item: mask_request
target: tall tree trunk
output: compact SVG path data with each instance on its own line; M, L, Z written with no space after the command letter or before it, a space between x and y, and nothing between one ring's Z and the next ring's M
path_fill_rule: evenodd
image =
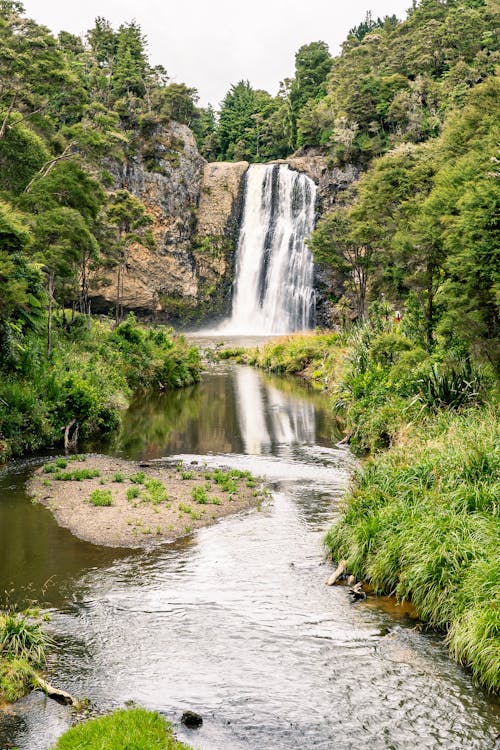
M117 277L117 284L116 307L116 323L117 325L122 321L123 315L123 260L121 260L118 266Z
M88 281L88 263L89 259L87 254L85 251L82 255L82 259L80 273L80 283L79 304L81 315L90 316L89 284Z
M47 356L50 356L52 351L52 327L53 305L54 297L53 297L55 281L55 275L54 271L50 270L48 274L48 308L47 331Z

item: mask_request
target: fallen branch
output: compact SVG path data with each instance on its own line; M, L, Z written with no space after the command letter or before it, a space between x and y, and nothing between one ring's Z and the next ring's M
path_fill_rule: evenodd
M69 705L75 707L79 707L79 701L75 698L65 691L54 687L37 675L35 679L36 684L45 692L47 696L64 705Z
M345 437L336 443L336 446L340 446L348 444L350 440L353 435L353 431L351 429Z
M341 560L338 565L336 569L326 582L328 586L334 585L346 571L347 564L347 560Z

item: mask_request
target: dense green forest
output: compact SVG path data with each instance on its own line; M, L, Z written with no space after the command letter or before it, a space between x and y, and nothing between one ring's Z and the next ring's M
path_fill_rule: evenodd
M21 3L3 0L0 5L0 319L0 457L61 443L63 426L75 418L80 425L80 438L115 428L121 411L139 387L174 387L194 382L199 374L198 354L165 330L144 332L130 319L122 323L123 311L118 298L114 325L94 322L90 318L89 274L112 268L119 279L129 246L138 240L146 245L152 242L148 227L151 221L142 203L128 191L112 189L112 178L103 165L104 156L123 162L132 153L154 147L147 134L173 118L187 122L194 110L194 91L181 84L168 83L164 69L149 66L142 29L134 22L113 30L107 21L99 17L84 40L62 31L56 39L46 28L25 17Z

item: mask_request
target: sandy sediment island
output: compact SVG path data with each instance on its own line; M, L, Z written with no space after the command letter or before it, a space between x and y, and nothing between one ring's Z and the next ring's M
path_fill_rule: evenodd
M267 494L261 482L246 472L228 468L209 468L201 461L188 464L167 460L147 462L136 462L100 455L89 455L55 459L37 469L28 486L31 497L51 510L60 526L68 528L75 536L98 545L124 547L141 547L150 545L155 541L172 541L188 534L197 528L214 523L218 518L260 505Z

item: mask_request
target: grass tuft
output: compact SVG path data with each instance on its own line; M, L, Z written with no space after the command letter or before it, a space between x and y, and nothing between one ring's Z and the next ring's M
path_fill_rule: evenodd
M139 484L144 484L145 482L146 476L144 472L140 471L141 472L138 472L134 475L130 476L129 478L132 483Z
M205 504L208 502L208 498L207 493L205 488L201 486L197 486L192 489L191 494L192 498L194 499L196 503L201 504Z
M110 715L93 719L85 723L76 725L59 738L54 750L113 750L121 748L128 750L191 750L188 746L176 740L173 735L171 726L160 714L139 708L119 710Z

